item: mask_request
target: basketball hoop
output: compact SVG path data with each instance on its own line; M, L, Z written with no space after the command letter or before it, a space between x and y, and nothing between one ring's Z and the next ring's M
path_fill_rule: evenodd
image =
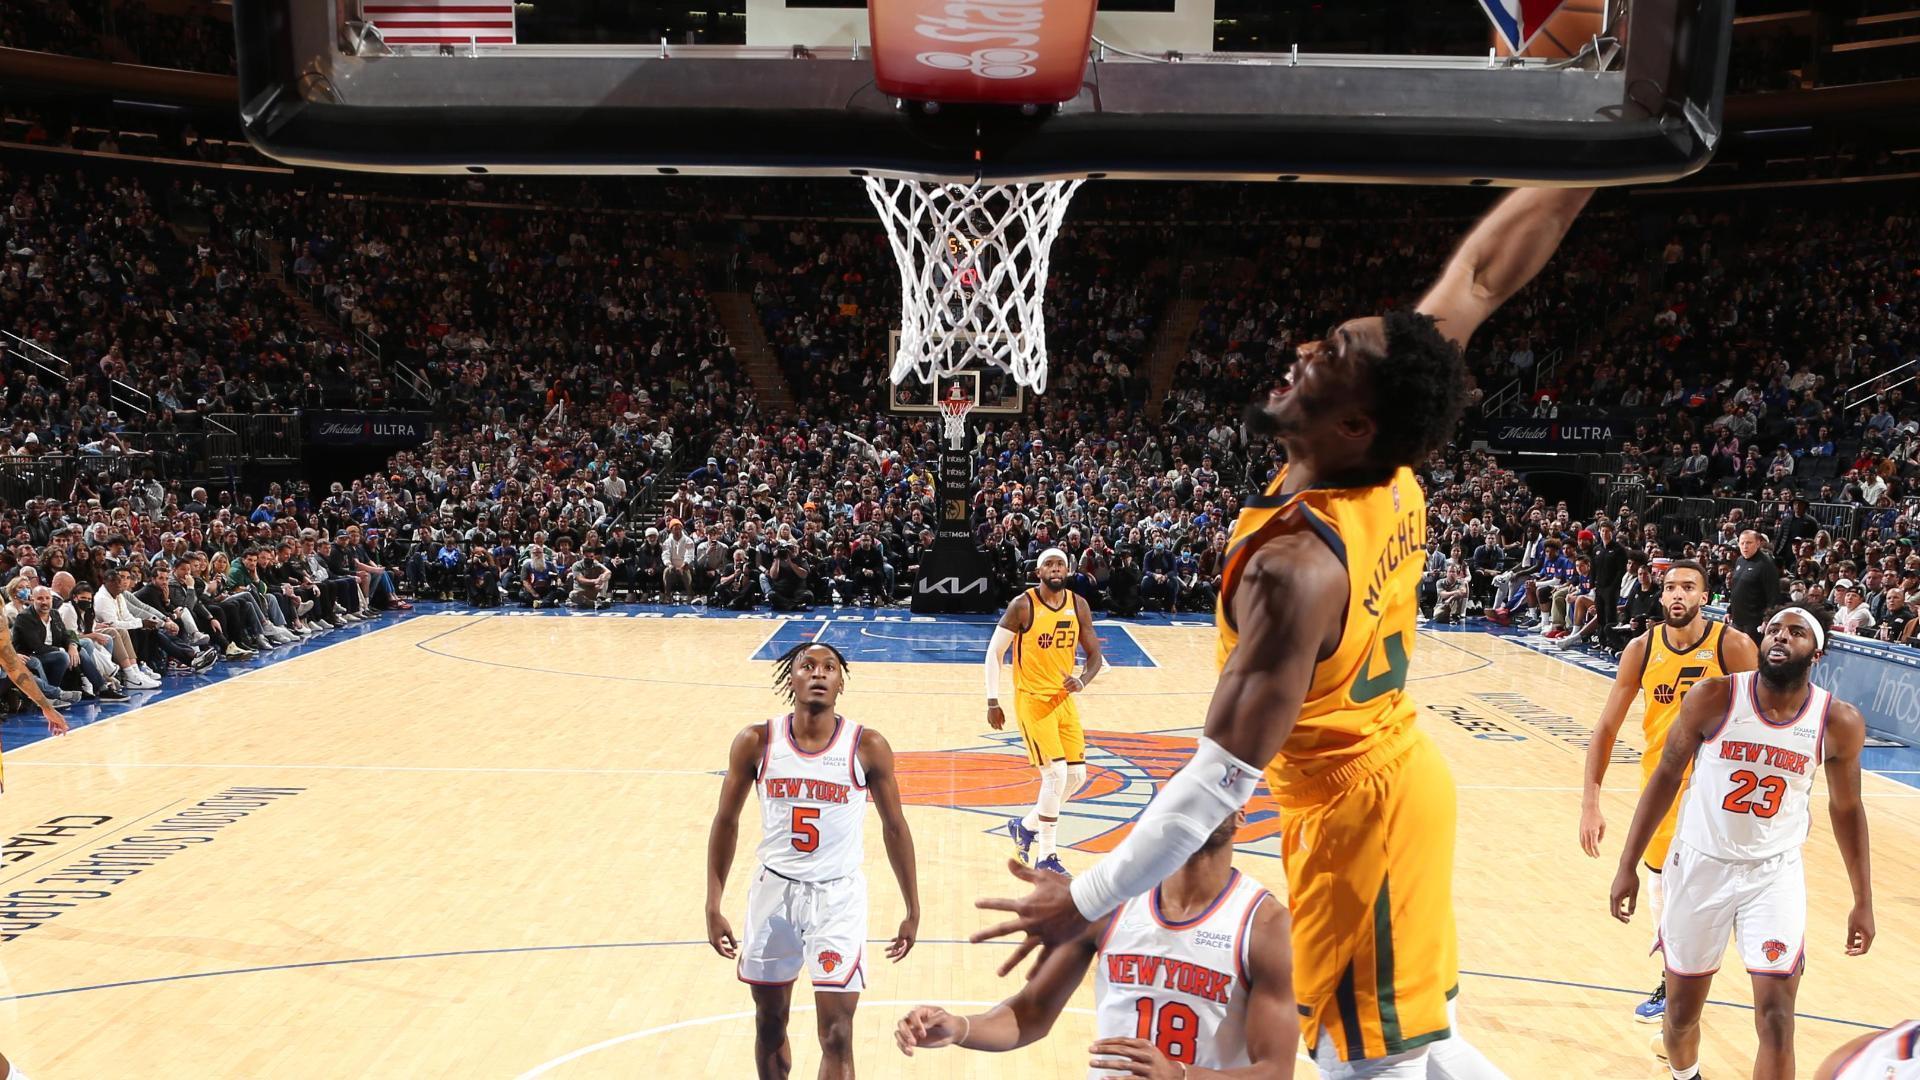
M867 175L865 188L887 231L902 275L902 328L890 375L896 385L911 375L924 382L985 363L1007 370L1020 385L1044 393L1047 365L1043 299L1051 252L1070 200L1083 180L968 185Z
M966 434L966 420L976 404L956 386L950 396L939 403L943 426L943 433L951 450L963 450Z

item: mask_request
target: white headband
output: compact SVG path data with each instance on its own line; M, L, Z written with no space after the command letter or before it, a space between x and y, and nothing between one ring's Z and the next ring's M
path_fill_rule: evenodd
M1816 640L1816 652L1824 652L1826 640L1826 629L1820 625L1818 620L1808 615L1805 611L1795 608L1784 608L1775 614L1763 628L1763 633L1786 618L1794 618L1811 628Z
M1040 553L1036 560L1036 567L1053 557L1057 557L1070 566L1072 561L1065 551L1058 547L1050 547Z

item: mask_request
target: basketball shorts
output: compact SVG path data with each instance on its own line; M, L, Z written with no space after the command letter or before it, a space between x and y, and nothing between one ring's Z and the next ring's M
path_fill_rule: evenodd
M1073 694L1063 691L1052 697L1016 693L1014 701L1016 716L1031 764L1038 766L1051 761L1062 760L1077 764L1085 761L1085 737Z
M1737 941L1741 958L1749 973L1786 978L1802 970L1807 909L1805 879L1799 847L1763 860L1720 860L1682 843L1675 843L1664 874L1665 902L1660 921L1660 944L1668 971L1685 976L1706 976L1718 971L1731 934Z
M867 887L863 873L819 883L794 881L762 867L749 887L747 919L739 942L738 978L755 985L785 985L794 982L804 967L815 992L860 993L865 987L863 964L867 927Z
M1320 1046L1323 1033L1342 1062L1398 1055L1450 1036L1447 1004L1457 991L1458 967L1452 888L1457 798L1451 773L1431 739L1415 728L1355 760L1309 780L1283 785L1275 769L1268 769L1267 783L1283 807L1282 839L1292 917L1294 984L1306 1046Z

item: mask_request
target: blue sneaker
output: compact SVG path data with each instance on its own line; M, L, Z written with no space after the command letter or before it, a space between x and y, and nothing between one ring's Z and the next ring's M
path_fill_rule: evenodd
M1024 863L1029 862L1029 854L1031 846L1037 838L1037 833L1025 828L1020 817L1012 817L1007 820L1005 828L1015 845L1018 857Z
M1664 977L1648 999L1635 1007L1635 1017L1637 1021L1650 1024L1658 1024L1664 1020L1666 987Z
M1056 853L1047 857L1034 864L1035 869L1051 872L1067 878L1073 876L1063 867Z

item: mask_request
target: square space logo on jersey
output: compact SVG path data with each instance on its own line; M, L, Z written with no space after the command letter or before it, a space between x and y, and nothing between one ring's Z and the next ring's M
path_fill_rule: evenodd
M1522 52L1562 5L1565 0L1479 0L1491 21L1509 49L1516 53Z

